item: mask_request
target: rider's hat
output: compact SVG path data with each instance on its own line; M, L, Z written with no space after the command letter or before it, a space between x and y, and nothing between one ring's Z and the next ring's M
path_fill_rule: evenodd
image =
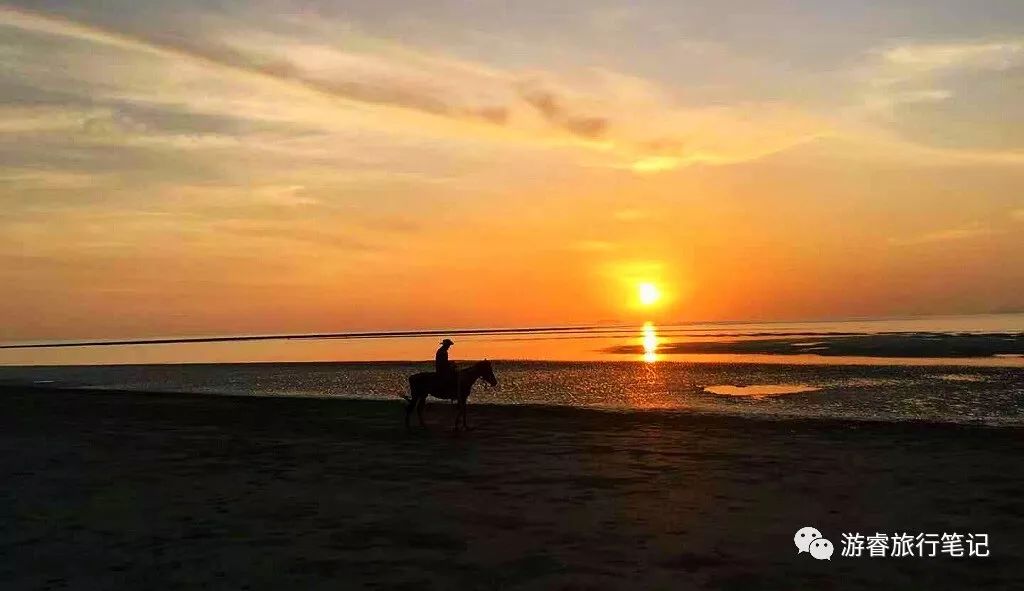
M447 338L446 338L440 343L443 345L453 345L454 343L451 339Z

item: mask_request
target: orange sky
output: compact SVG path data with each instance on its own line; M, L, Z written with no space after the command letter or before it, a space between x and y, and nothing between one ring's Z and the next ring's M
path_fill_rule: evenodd
M1003 311L1024 308L1024 116L1005 88L1024 73L1023 12L1009 5L999 23L966 13L944 24L861 10L858 3L815 4L787 16L751 7L749 24L695 22L719 10L708 2L701 17L671 3L586 3L562 14L525 1L494 21L483 6L403 20L361 5L281 2L213 9L188 1L169 12L157 3L69 3L53 0L0 7L0 85L7 100L0 108L0 341L237 333L731 319L782 319ZM758 30L785 30L787 23L815 33L802 40L760 42ZM636 308L639 282L654 282L664 295L655 307ZM925 9L908 1L903 12Z

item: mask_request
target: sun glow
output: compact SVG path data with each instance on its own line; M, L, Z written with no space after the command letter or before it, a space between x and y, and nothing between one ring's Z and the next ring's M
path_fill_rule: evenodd
M654 363L657 359L657 350L659 343L659 339L654 324L648 321L643 324L642 331L642 344L644 351L643 360L648 363Z
M637 285L638 298L641 305L647 307L655 305L660 300L662 295L660 290L654 283L646 282L642 282Z

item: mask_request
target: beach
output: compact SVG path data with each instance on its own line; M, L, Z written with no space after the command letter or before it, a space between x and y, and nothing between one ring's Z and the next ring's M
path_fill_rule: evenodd
M618 411L530 406L470 405L471 431L457 435L447 430L455 409L441 402L427 405L428 431L401 427L401 402L60 390L11 386L1 390L5 409L0 415L0 512L0 589L156 588L165 589L328 589L373 588L441 589L804 588L1007 588L1021 581L1024 544L1024 481L1022 429L912 422L757 419L683 412ZM989 557L842 557L840 540L842 532L988 533ZM831 561L797 553L792 534L803 526L815 526L836 545Z

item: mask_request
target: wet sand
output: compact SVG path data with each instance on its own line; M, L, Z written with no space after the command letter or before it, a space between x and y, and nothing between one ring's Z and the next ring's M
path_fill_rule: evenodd
M875 358L987 358L996 357L1015 358L1024 356L1024 333L1001 333L971 334L919 333L867 334L815 333L788 338L747 338L736 340L690 340L662 343L658 349L658 354L700 354L811 355L827 357L845 356ZM636 355L645 353L642 345L628 344L608 348L605 352ZM763 337L774 333L760 333Z
M0 589L347 589L351 588L464 589L654 588L671 589L1009 588L1024 579L1024 467L1024 430L942 425L760 420L661 412L608 412L562 408L470 405L471 432L455 436L446 430L454 408L438 402L427 406L432 431L404 431L399 402L257 398L12 389L0 389L4 407L0 420ZM841 558L840 532L914 532L990 533L990 558ZM796 554L792 534L805 524L816 527L837 546L831 562Z

